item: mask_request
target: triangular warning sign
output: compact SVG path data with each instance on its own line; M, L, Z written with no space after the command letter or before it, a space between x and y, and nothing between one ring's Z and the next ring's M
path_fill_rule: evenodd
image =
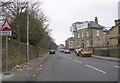
M8 21L6 19L4 23L2 26L2 31L8 31L13 30Z

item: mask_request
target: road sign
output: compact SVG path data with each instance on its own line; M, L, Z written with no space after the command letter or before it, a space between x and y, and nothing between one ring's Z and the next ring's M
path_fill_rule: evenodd
M11 36L12 35L12 31L0 31L0 35L3 36Z
M12 30L13 30L8 21L6 19L5 21L1 28L0 29L0 35L2 36L6 36L6 73L8 70L8 36L11 36L12 34Z
M0 28L0 35L3 36L11 36L12 35L12 31L10 30L13 30L8 21L6 19L4 23L2 26L2 28Z
M5 20L4 24L2 26L1 30L4 31L11 31L12 29L12 28L7 20Z

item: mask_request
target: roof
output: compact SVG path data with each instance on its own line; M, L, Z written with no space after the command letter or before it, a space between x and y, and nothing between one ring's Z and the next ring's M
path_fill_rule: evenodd
M117 27L120 26L120 19L116 20L115 21L115 22L119 22L114 26L113 25L111 29L109 29L109 31L115 28L119 28Z
M73 37L69 37L71 38L68 38L68 40L72 40L73 42L74 38Z
M74 41L74 39L75 38L71 37L66 40L67 41Z
M89 21L88 24L88 28L99 28L103 29L104 27L100 25L93 21Z
M102 29L106 27L102 26L99 24L93 21L87 21L83 22L84 23L80 22L82 23L77 25L77 30L88 28L89 29L93 28L96 29Z

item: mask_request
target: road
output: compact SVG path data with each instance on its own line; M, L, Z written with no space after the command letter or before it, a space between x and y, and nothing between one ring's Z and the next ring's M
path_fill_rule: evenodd
M104 60L102 59L92 58L90 57L91 58L76 57L74 53L68 54L61 53L59 50L55 53L57 54L52 54L48 57L46 62L40 66L42 67L41 69L37 74L36 76L35 74L32 80L35 81L118 81L118 69L119 69L117 65L118 65L118 63L113 61Z

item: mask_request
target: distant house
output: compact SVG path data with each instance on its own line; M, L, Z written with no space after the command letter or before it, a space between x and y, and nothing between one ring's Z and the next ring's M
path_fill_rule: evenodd
M116 20L115 21L115 26L112 27L109 31L109 46L116 46L120 45L120 19Z
M64 44L60 44L59 47L60 48L65 48Z
M79 47L84 48L92 47L96 47L103 46L103 31L104 27L99 24L98 25L98 21L97 17L95 17L95 21L87 21L79 23L79 25L77 25L77 29L75 30L78 30L74 33L78 35L73 35L76 36L74 37L78 39L76 40L77 42L77 47L75 48Z
M100 53L99 55L109 56L114 57L120 57L119 54L120 56L120 19L116 20L115 21L115 26L112 26L111 30L110 28L108 32L107 30L106 39L107 44L106 42L107 50L105 51L106 50L103 51L102 49L101 53L99 52L95 52L97 53L95 54ZM99 48L99 50L100 50L100 49ZM103 52L103 53L102 54L102 52ZM105 53L104 54L104 52L105 52Z
M66 45L66 49L67 48L71 50L75 49L74 48L74 43L75 45L74 39L75 38L71 37L69 38L65 41Z

